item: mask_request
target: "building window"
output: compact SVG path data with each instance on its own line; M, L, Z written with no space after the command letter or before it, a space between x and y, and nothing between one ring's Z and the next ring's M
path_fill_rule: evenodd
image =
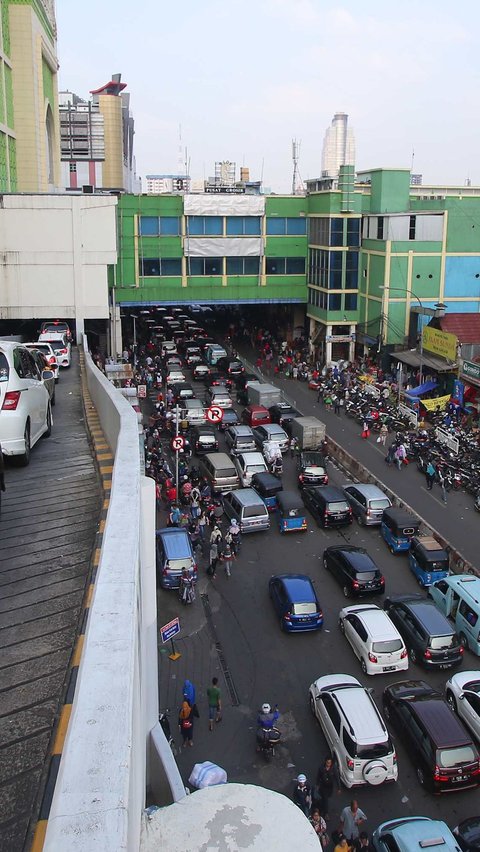
M327 218L321 218L313 217L309 219L309 241L311 244L329 246L330 224L330 220Z
M341 310L341 295L342 294L338 293L328 295L328 310L333 311L337 311Z
M409 240L415 240L416 236L416 216L414 215L409 217Z
M221 236L223 233L223 221L222 217L216 216L189 216L187 219L187 234L191 236Z
M305 275L305 258L278 258L266 257L266 275Z
M140 236L176 236L180 235L180 217L166 217L140 216L139 229Z
M259 236L261 233L261 217L249 216L244 217L240 216L228 216L226 222L226 232L227 236L240 236L244 235Z
M69 167L69 172L72 173L76 173L77 169L77 167L76 162L70 162Z
M204 258L198 257L188 257L188 274L192 276L218 276L223 274L223 258L208 257Z
M382 240L384 239L384 218L383 216L379 216L377 220L377 239Z
M328 281L328 289L341 289L342 285L342 266L343 252L329 252L330 258L329 256L330 265Z
M266 224L266 231L267 235L276 236L283 236L287 235L291 236L296 235L306 235L306 219L297 217L267 217Z
M259 257L226 257L226 275L259 275Z
M142 258L139 263L139 272L140 276L145 277L174 276L181 276L182 272L182 267L181 258Z
M341 218L331 218L331 227L330 246L343 246L343 230L344 220Z
M360 219L347 219L347 246L352 247L360 247Z
M357 302L358 298L357 293L350 293L346 292L345 295L345 310L353 311L357 309Z
M346 262L345 285L345 289L357 289L358 285L358 274L359 252L353 251L346 252Z

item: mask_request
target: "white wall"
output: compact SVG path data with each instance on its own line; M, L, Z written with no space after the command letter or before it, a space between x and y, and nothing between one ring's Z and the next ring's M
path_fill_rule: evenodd
M116 208L117 200L115 196L61 195L4 195L0 215L0 259L2 265L0 319L50 318L55 316L77 318L77 329L88 318L109 318L107 266L116 262Z

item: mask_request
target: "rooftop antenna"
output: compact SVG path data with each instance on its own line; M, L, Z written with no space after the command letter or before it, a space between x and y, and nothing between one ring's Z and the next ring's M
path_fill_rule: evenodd
M292 141L292 155L293 165L292 188L292 195L296 195L303 194L303 183L301 179L298 164L300 153L300 149L301 143L294 139Z
M183 174L184 164L184 158L182 144L182 128L180 123L179 126L179 134L178 157L178 171L179 175Z

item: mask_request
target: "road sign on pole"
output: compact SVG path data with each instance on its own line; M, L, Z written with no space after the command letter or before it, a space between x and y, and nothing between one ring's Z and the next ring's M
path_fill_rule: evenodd
M185 440L183 436L179 435L173 437L171 443L172 450L177 453L184 448L185 444Z
M223 418L223 409L218 406L214 406L209 407L206 411L206 419L210 422L214 424L220 423Z
M168 657L174 661L180 658L181 654L175 650L175 648L173 640L174 636L178 635L180 631L179 617L176 617L165 625L160 628L161 639L163 644L171 641L172 650Z

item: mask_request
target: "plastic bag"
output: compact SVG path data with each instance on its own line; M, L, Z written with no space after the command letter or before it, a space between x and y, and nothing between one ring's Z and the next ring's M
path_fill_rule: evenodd
M380 436L378 436L376 440L376 443L381 443L381 439L382 440Z

